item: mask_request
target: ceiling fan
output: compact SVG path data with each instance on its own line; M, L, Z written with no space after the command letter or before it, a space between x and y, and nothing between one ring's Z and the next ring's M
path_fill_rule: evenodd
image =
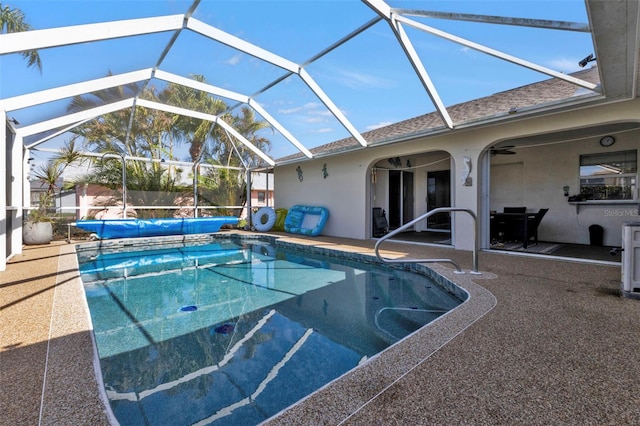
M516 153L517 152L511 150L516 146L510 145L509 146L497 147L491 147L490 150L490 154L491 156L500 155L515 155Z

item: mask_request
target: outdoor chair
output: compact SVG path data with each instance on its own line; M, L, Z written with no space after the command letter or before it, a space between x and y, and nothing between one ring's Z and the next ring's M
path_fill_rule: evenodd
M543 208L533 215L524 215L520 218L514 218L509 221L506 233L506 239L513 241L521 241L524 247L526 248L531 238L536 245L538 242L538 228L543 218L549 210L548 208ZM526 221L526 231L525 228L525 219Z
M533 218L528 218L527 235L526 239L527 243L532 237L536 245L538 242L538 228L543 218L548 211L548 208L544 208L539 210Z

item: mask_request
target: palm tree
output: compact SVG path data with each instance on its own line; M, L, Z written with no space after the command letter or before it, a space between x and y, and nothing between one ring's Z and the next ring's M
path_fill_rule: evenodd
M60 152L53 157L45 164L40 165L34 174L35 179L41 183L46 188L45 192L41 194L39 202L39 211L42 216L46 215L47 209L53 206L56 194L56 189L63 189L58 186L66 168L73 163L79 164L86 160L79 151L76 150L75 143L75 139L71 139L70 141L66 142Z
M10 8L10 6L0 3L0 33L11 33L27 31L33 29L26 21L24 13L20 10L16 8ZM41 73L42 69L42 64L37 50L23 51L21 54L28 62L28 67L35 66Z
M170 84L164 91L159 94L160 99L172 105L213 115L218 115L224 111L227 107L226 103L221 99L212 97L206 92L180 85L174 84ZM189 144L189 152L192 162L196 162L202 159L207 149L207 141L211 139L212 124L206 120L183 116L176 116L172 127L172 131L176 138L180 139ZM192 75L191 78L200 83L205 83L206 79L201 75Z
M160 163L160 159L174 159L172 151L174 140L171 130L176 115L137 106L131 122L131 110L122 110L107 114L77 127L73 132L84 140L85 148L100 153L115 153L119 155L150 158L158 161L148 163L137 161L127 161L126 170L128 187L139 191L129 193L130 197L135 197L134 204L151 205L153 201L146 198L151 195L147 191L162 192L172 192L178 176L170 174ZM156 89L152 87L143 90L139 84L133 84L102 90L86 95L74 97L67 109L71 112L81 111L129 97L138 96L151 100L158 101ZM107 158L95 160L96 167L92 176L87 177L87 183L96 183L111 187L122 186L122 165Z
M269 152L271 148L271 141L264 137L256 135L260 130L270 128L273 130L269 124L263 120L256 120L255 114L253 109L247 106L241 107L241 114L238 116L234 116L233 123L234 128L258 149L264 152ZM250 165L258 160L253 152L243 146L241 147L240 154L248 165Z
M213 126L210 121L153 110L137 106L130 126L131 112L126 110L110 113L77 127L73 132L84 139L84 147L96 152L160 159L173 159L174 144L188 143L190 160L194 163L203 161L220 165L240 165L241 161L236 155L232 143L220 126ZM224 101L206 92L171 83L161 90L151 87L143 89L137 84L131 85L109 89L74 98L68 108L68 112L76 112L125 98L135 96L213 115L223 114L228 108ZM135 194L153 194L170 193L180 189L176 184L179 180L179 175L167 171L158 161L147 163L136 161L127 161L126 172L130 198ZM201 183L212 205L236 205L238 188L244 175L238 173L209 171L209 175L203 175ZM252 110L247 106L237 118L226 112L222 118L260 148L269 148L271 142L255 134L267 126L266 122L256 120ZM122 164L104 159L95 161L96 167L92 176L88 177L88 183L98 183L110 187L121 184L120 175ZM256 160L254 153L240 146L237 151L245 164L251 164ZM131 199L134 204L153 205L155 200ZM194 80L204 83L206 78L195 74ZM181 188L187 198L190 189Z
M216 128L214 133L216 137L216 143L212 146L213 154L219 163L228 166L238 166L242 164L248 166L256 163L260 160L252 151L242 144L232 140L226 131ZM263 129L270 128L268 122L256 119L253 109L247 106L241 108L240 115L226 117L228 121L239 133L260 150L267 152L272 148L270 140L256 134ZM219 173L220 186L218 197L227 200L228 205L246 205L246 183L244 179L244 175L237 171L226 170Z

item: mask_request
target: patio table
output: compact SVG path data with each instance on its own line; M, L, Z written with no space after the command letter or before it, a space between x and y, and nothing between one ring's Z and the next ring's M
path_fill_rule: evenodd
M529 220L535 218L537 212L513 213L501 213L497 212L491 214L490 218L492 235L495 232L504 232L509 229L515 229L518 231L514 233L522 237L523 248L528 248L528 224ZM517 230L520 225L521 229Z

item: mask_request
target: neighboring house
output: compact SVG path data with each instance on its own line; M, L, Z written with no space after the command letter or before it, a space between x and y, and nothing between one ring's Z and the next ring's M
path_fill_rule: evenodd
M122 194L116 190L112 190L103 186L94 184L80 184L76 186L75 195L75 203L78 207L76 219L109 219L122 218ZM135 217L130 211L129 216Z
M274 199L274 176L270 173L252 173L251 190L251 203L252 207L261 207L268 206L273 207L275 202Z
M295 204L318 205L329 208L330 217L322 234L359 239L372 238L372 209L379 206L387 212L390 227L395 228L434 208L448 205L477 211L482 248L490 247L489 213L510 206L525 206L530 210L549 209L539 229L540 240L572 243L589 244L589 225L598 224L604 228L604 245L620 246L622 223L637 219L638 207L637 169L640 134L640 100L629 99L607 104L595 102L571 109L558 108L558 103L573 99L584 100L583 91L568 82L553 78L447 108L455 123L464 123L452 131L444 131L439 115L432 113L401 122L363 134L370 146L364 150L354 139L348 138L311 150L319 158L311 160L297 156L281 159L286 164L275 168L275 184L278 188L278 205L285 208ZM448 224L448 215L416 225L416 231L451 227L451 244L458 249L471 249L473 245L473 225L469 215L455 212L452 223ZM593 67L574 74L579 79L597 83L599 79L598 67ZM324 168L328 173L327 177L317 172ZM296 177L303 172L303 181Z
M74 193L75 197L70 206L78 206L76 219L90 218L109 219L122 217L122 205L121 192L98 185L81 184L77 186ZM273 174L261 173L252 173L251 198L251 208L258 208L267 206L274 207L274 179ZM176 206L175 217L193 217L193 197L179 198L167 201L167 206ZM129 209L128 217L136 217L135 207ZM242 211L241 217L246 217L246 206ZM207 214L215 214L214 210L209 210ZM177 205L184 205L180 210Z
M62 189L63 182L61 178L56 184L54 200L55 202L55 214L59 215L62 214L72 214L75 209L75 191L63 190ZM30 206L36 208L40 206L41 196L47 192L48 184L46 184L37 180L30 181Z
M253 209L264 207L275 207L274 188L274 175L270 173L255 172L251 174L251 200L250 204ZM242 210L241 217L247 217L246 207Z

